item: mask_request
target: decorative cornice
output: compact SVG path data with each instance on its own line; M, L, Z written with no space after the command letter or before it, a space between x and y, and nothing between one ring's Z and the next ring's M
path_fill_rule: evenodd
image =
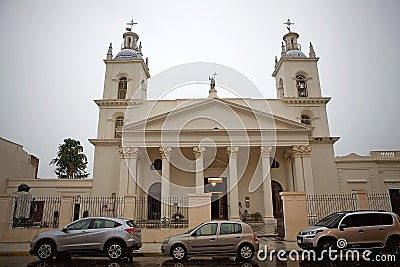
M237 146L227 146L227 153L229 157L233 157L237 156L238 150L239 152L239 147Z
M295 145L292 147L293 157L310 157L311 155L312 150L312 146L310 145Z
M168 160L170 159L170 155L172 150L172 147L168 146L169 147L159 147L159 151L161 155L162 159L168 159Z
M280 99L287 104L302 104L300 105L309 104L327 104L330 100L332 98L328 97L321 97L317 98L309 97L296 98L292 97L289 97L285 98Z
M138 147L121 147L120 145L119 150L119 154L121 159L129 158L132 159L137 159L138 153Z
M260 146L261 154L262 157L265 157L270 158L272 154L273 148L272 146Z
M333 144L339 140L341 138L339 137L320 137L310 136L309 139L310 144L321 144L319 143L328 144Z
M194 154L196 159L198 159L203 156L203 154L206 149L204 146L194 146L193 149Z
M102 99L100 100L94 100L95 103L99 106L120 106L127 107L130 105L138 105L143 103L145 101L141 100L137 100L123 99Z

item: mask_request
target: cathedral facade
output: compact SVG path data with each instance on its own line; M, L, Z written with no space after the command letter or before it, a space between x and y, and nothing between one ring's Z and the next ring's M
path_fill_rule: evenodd
M237 219L244 210L249 213L260 212L266 221L280 216L280 191L316 193L339 193L339 182L335 162L333 145L339 138L330 135L326 107L331 98L322 95L317 65L318 59L311 42L308 55L303 52L298 41L299 35L289 30L283 37L281 56L275 59L275 67L272 74L276 83L276 99L270 99L241 97L233 98L218 98L219 83L215 76L205 77L211 80L207 98L166 100L147 99L147 92L153 89L147 84L150 76L147 60L143 56L138 34L127 27L120 50L114 57L111 44L105 60L106 68L103 98L95 101L99 108L98 137L89 140L95 147L93 182L91 192L92 196L124 195L129 194L161 200L170 196L184 196L190 193L212 193L212 214L214 218Z

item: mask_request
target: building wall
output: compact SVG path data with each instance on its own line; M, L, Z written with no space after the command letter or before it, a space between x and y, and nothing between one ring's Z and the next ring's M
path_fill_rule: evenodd
M340 186L340 192L350 192L354 190L365 190L372 193L387 193L389 189L400 189L400 151L371 151L369 156L360 156L353 153L342 157L335 157L336 165Z
M37 178L37 173L39 161L36 157L28 154L23 148L23 146L13 142L0 137L0 194L5 192L5 187L6 179L12 180L17 179L23 178L28 180Z

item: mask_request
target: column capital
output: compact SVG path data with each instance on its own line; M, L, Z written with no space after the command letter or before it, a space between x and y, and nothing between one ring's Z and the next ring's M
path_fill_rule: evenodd
M204 152L206 149L206 147L202 146L193 146L193 150L195 157L195 159L198 159L202 157Z
M310 145L294 145L292 148L293 156L296 157L310 157L311 155L312 150L312 146Z
M272 146L260 146L261 154L262 157L265 157L270 158L272 154L273 148Z
M168 159L170 158L171 150L172 152L172 147L170 146L166 147L159 147L159 151L161 155L162 159Z
M137 159L138 155L139 152L138 147L127 147L119 146L119 154L121 159L130 158Z
M238 150L239 152L239 147L237 146L227 146L227 153L229 157L236 156L237 156Z

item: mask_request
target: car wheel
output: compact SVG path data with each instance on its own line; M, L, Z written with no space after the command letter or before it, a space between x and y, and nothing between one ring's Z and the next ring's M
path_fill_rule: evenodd
M121 242L115 241L111 241L106 248L106 253L110 260L120 260L124 254L124 247Z
M43 240L38 243L37 248L36 254L40 261L41 260L48 260L52 259L55 254L56 251L56 247L53 242L52 242L48 240Z
M178 245L173 246L171 250L171 255L173 259L178 260L183 260L185 259L187 255L186 248L182 245L178 244Z
M396 256L396 260L399 256L400 258L400 238L389 238L386 242L385 250L391 254Z
M254 249L251 245L247 244L244 244L240 246L238 250L238 255L241 260L248 260L252 259L252 258L254 254Z
M335 250L337 249L335 240L334 239L326 238L324 239L323 239L318 243L317 250L317 254L321 254L324 251L329 251L329 249L333 250L334 248ZM328 253L323 254L326 255L328 255Z

